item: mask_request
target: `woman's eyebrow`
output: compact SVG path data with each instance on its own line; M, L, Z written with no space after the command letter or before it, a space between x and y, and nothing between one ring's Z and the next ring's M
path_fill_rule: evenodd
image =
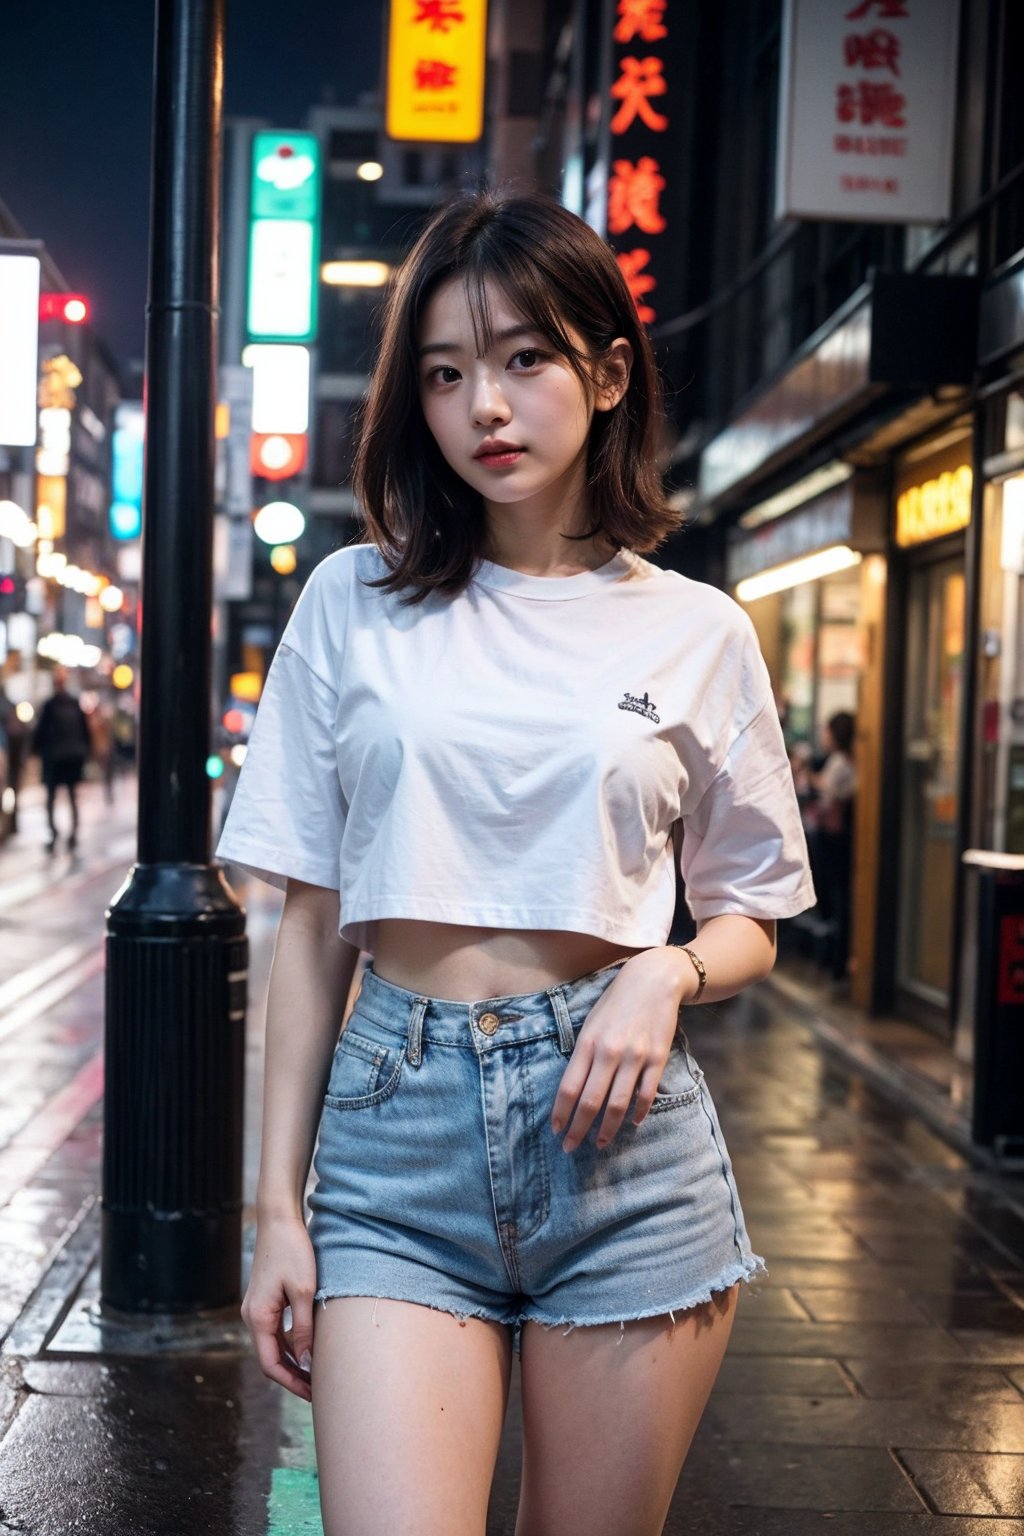
M501 343L519 337L531 337L543 334L535 327L523 324L506 328L494 334L494 342ZM440 341L427 344L419 348L419 354L421 358L428 355L446 352L457 352L461 350L458 344L453 342Z

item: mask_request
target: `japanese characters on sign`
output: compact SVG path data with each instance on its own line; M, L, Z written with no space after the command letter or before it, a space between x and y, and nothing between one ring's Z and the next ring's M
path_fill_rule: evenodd
M643 323L650 324L658 318L660 268L668 252L664 238L669 224L660 202L667 185L663 167L667 164L663 138L670 126L667 50L671 42L667 0L616 0L613 40L610 116L611 153L608 184L607 233Z
M908 223L941 221L949 217L959 0L785 0L776 199L776 216Z
M391 0L389 30L386 129L388 136L396 140L465 143L477 141L482 135L486 29L486 0Z

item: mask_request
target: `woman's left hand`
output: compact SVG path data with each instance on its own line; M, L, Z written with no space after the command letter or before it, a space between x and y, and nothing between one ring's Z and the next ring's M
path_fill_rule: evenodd
M556 1135L568 1126L562 1149L570 1153L581 1144L601 1110L606 1105L597 1136L597 1147L606 1147L618 1133L635 1093L634 1124L642 1123L654 1099L676 1034L679 1005L696 991L697 975L681 952L667 947L650 949L630 958L596 1003L583 1025L557 1093L552 1114L552 1128Z

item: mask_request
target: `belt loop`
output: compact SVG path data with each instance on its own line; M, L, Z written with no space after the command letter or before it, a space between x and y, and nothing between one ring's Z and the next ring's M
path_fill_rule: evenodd
M406 1058L410 1066L416 1068L420 1066L422 1058L422 1032L424 1018L429 999L422 997L417 997L412 1006L410 1013L408 1029L408 1038Z
M558 1030L558 1041L560 1053L566 1056L571 1055L575 1043L572 1023L565 995L564 984L548 989L548 995L551 1000Z

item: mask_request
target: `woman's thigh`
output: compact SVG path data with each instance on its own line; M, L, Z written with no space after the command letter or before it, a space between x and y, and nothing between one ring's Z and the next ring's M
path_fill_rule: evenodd
M522 1383L524 1424L524 1468L517 1536L656 1536L661 1532L681 1468L722 1361L733 1322L738 1286L715 1294L711 1302L677 1315L615 1325L580 1327L568 1333L527 1322L522 1338Z
M461 1324L454 1316L417 1304L361 1297L333 1299L316 1308L312 1379L314 1426L325 1536L484 1536L487 1505L507 1399L511 1354L510 1330L500 1325L472 1318Z

